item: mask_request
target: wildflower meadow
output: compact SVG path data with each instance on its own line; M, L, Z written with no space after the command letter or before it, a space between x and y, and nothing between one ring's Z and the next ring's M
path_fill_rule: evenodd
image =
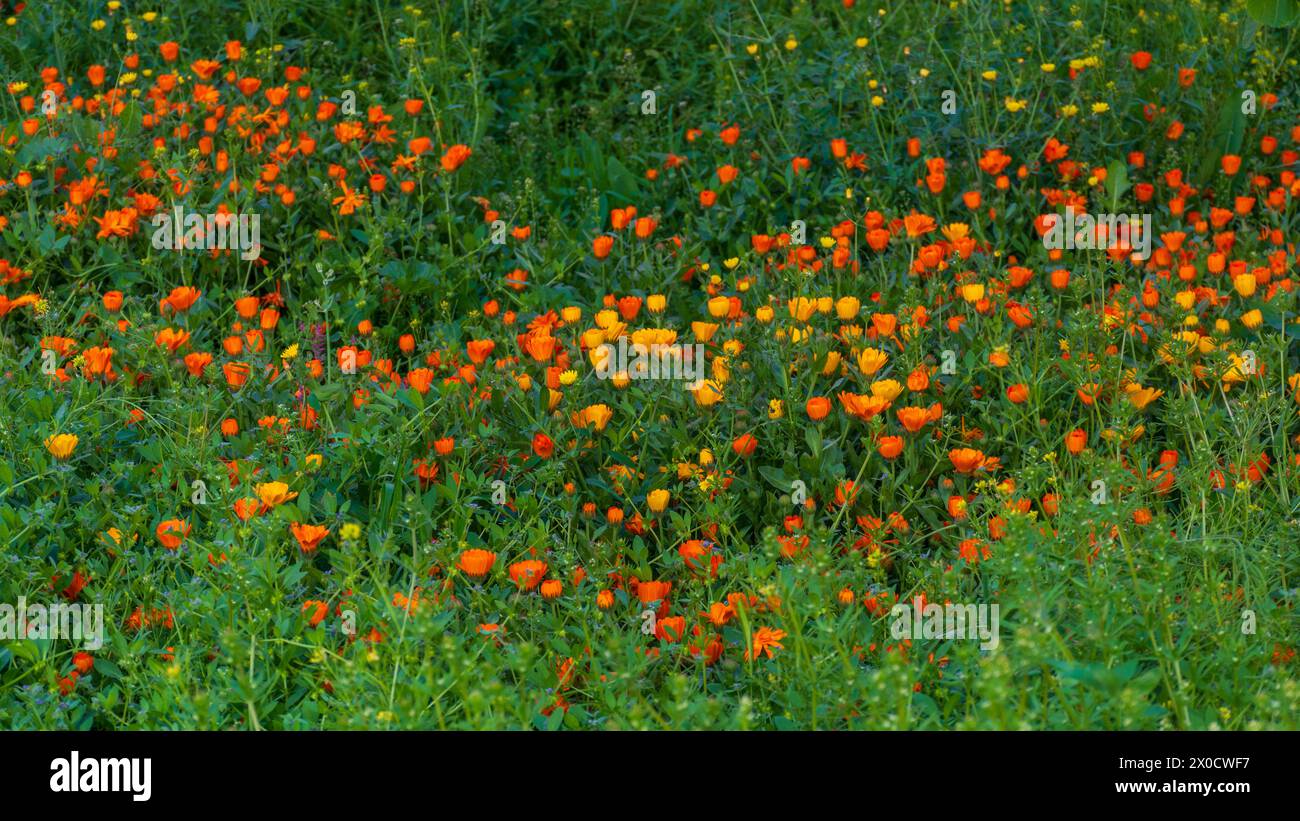
M9 729L749 729L1256 730L1300 727L1300 347L1300 100L1300 2L1189 0L793 0L434 0L416 3L277 0L191 4L55 0L5 5L0 31L0 726Z

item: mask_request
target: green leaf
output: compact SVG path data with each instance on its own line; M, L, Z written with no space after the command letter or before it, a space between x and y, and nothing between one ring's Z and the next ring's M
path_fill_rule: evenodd
M1295 22L1300 11L1300 4L1295 0L1246 0L1247 11L1251 18L1263 25L1274 27L1284 27Z

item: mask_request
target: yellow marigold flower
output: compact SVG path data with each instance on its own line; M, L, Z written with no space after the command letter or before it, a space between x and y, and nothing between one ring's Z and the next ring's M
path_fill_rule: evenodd
M858 360L859 368L863 374L869 376L874 374L884 367L889 358L888 354L878 349L872 348L866 348L859 356Z
M837 351L828 352L826 360L821 370L822 376L830 376L834 374L840 366L842 355Z
M272 508L296 498L299 494L295 492L290 492L287 483L275 481L276 482L260 483L254 486L254 491L265 507Z
M49 453L57 459L62 460L69 458L74 451L79 441L78 436L71 434L56 434L47 438L44 443Z
M807 321L817 309L817 301L801 296L788 301L787 305L790 316L799 321Z
M903 390L903 385L897 381L892 379L886 379L873 382L870 387L871 394L878 398L891 402L901 394Z
M1163 395L1164 391L1151 388L1143 388L1135 383L1129 386L1128 393L1128 397L1131 403L1139 410L1143 410L1156 399Z
M721 385L717 382L713 380L706 380L701 386L692 392L697 404L706 407L711 406L722 400L723 396Z
M706 343L710 341L720 326L715 323L709 323L698 321L692 321L692 332L695 338L700 342Z
M666 509L669 503L671 495L669 491L665 489L657 489L650 491L647 495L647 503L650 509L655 513L659 513Z

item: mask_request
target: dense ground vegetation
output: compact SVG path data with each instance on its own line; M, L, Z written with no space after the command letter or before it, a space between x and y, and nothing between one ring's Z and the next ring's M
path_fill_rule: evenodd
M1295 728L1300 700L1296 677L1300 454L1296 242L1300 229L1297 26L1262 26L1241 2L628 2L497 0L411 4L256 0L247 4L34 3L0 24L0 600L103 605L104 646L14 635L0 639L0 726L27 728ZM890 607L916 599L999 606L999 642L891 635ZM703 349L704 382L601 376L600 346L621 339ZM155 216L180 213L258 216L259 255L160 242ZM1149 254L1111 232L1079 248L1045 248L1050 214L1147 214Z

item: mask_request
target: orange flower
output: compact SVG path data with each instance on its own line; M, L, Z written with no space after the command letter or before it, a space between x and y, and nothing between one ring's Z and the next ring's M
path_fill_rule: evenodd
M926 409L918 407L910 406L899 409L896 413L900 422L908 432L913 433L920 431L922 427L930 421L930 414Z
M1073 455L1077 455L1082 452L1087 442L1087 435L1082 429L1075 429L1066 436L1065 442L1068 452Z
M814 421L819 421L827 416L831 408L831 403L829 399L825 397L813 397L807 401L805 409L809 417Z
M88 380L101 376L110 376L112 369L112 357L114 353L114 349L110 347L92 347L87 349L82 353L83 363L83 374Z
M929 216L913 213L904 218L904 227L909 238L915 238L934 231L936 227L935 221Z
M985 454L977 449L965 448L950 450L949 458L959 474L970 474L985 464L986 460Z
M773 648L784 649L780 642L788 635L783 630L766 627L760 627L751 637L751 648L746 650L744 657L748 660L757 658L765 653L768 658L773 658Z
M189 332L181 329L164 328L155 335L155 344L161 347L166 347L170 353L174 353L188 342L190 338Z
M302 524L297 522L291 522L291 531L303 552L309 554L314 552L318 547L320 543L329 533L328 527L321 525Z
M757 440L751 433L745 433L735 439L732 444L733 451L737 456L747 457L753 454L757 446Z
M671 582L647 580L639 583L636 590L637 599L643 604L650 604L663 601L667 598L672 586Z
M250 367L248 363L242 362L229 362L222 365L223 374L229 386L233 389L237 389L243 386L247 381L250 371Z
M877 444L878 451L883 458L890 461L900 455L903 450L904 442L900 436L882 436Z
M177 312L186 312L201 297L201 290L188 286L181 286L172 290L170 294L163 302L165 306L169 306Z
M188 372L195 377L201 377L205 368L212 362L212 355L207 353L192 352L184 357L183 362Z
M511 565L508 571L512 580L521 590L532 590L540 584L548 569L548 565L544 562L537 560L524 560Z
M250 319L257 314L260 304L260 300L254 296L247 296L236 300L235 307L238 314L245 319Z
M493 351L495 347L495 342L489 338L482 340L471 340L466 343L467 354L471 361L476 364L483 364Z
M190 525L182 519L170 519L162 522L157 526L155 533L161 544L168 550L177 550L190 531Z
M554 599L559 597L562 593L563 589L563 585L561 581L554 579L550 579L543 582L540 587L540 593L544 599Z
M494 552L481 549L467 549L462 552L456 566L464 573L472 578L478 579L487 575L495 564L497 556Z
M457 144L450 147L440 160L443 170L449 173L455 172L472 154L472 149L465 145L461 144Z
M435 374L430 369L424 368L419 368L411 371L407 375L408 385L421 395L427 394L430 389Z

